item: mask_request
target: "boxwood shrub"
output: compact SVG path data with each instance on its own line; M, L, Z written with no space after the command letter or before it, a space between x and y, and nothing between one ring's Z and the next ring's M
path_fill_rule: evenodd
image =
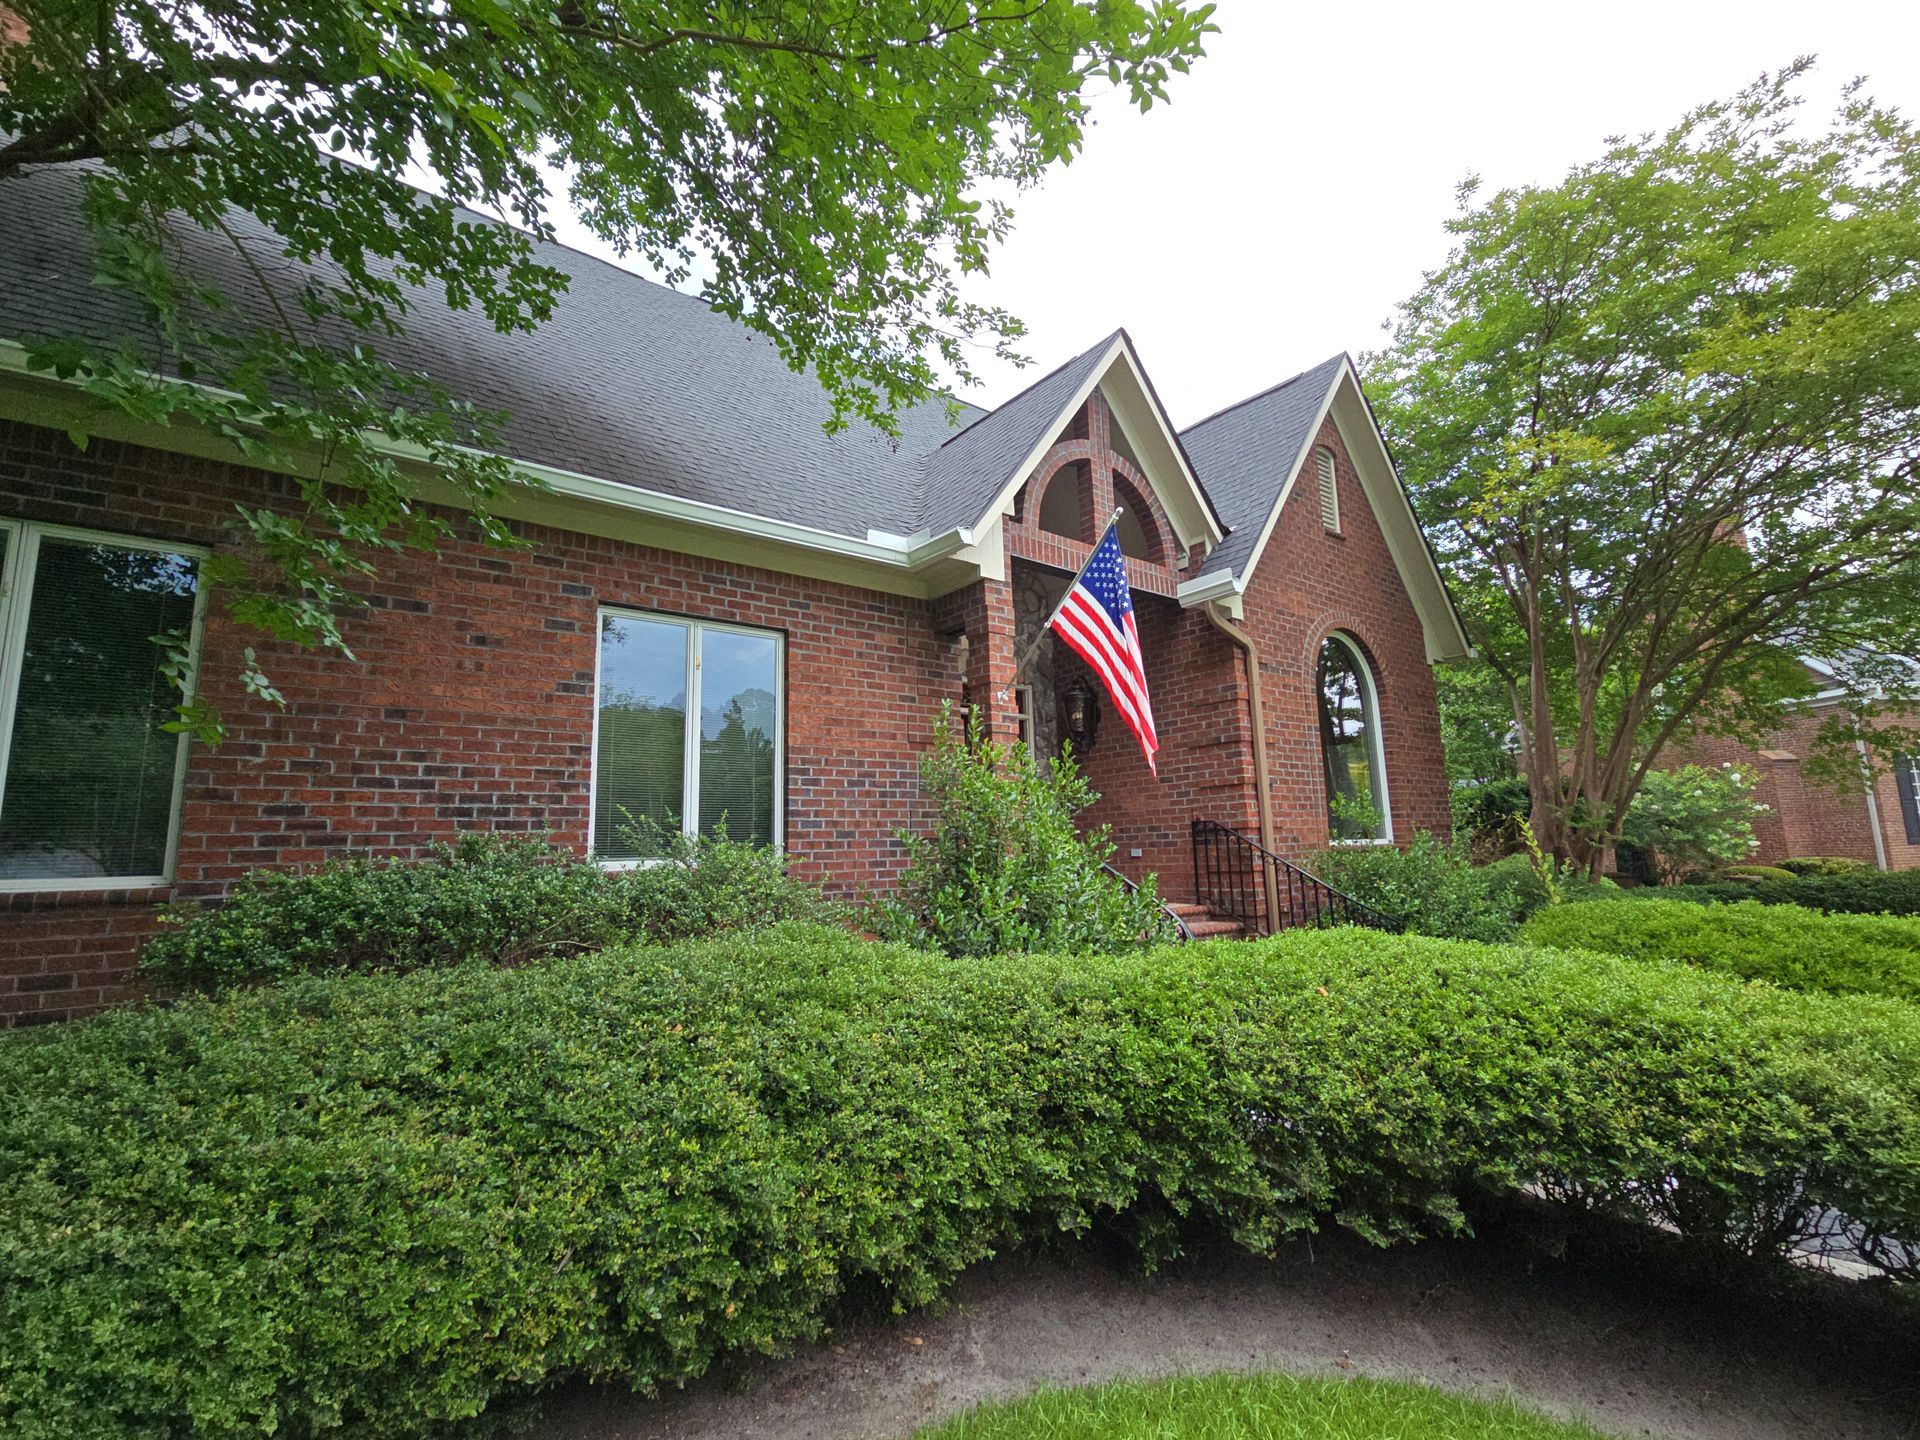
M1645 960L1675 961L1797 989L1920 1000L1920 918L1821 913L1796 907L1745 902L1705 905L1636 898L1568 905L1538 911L1523 929L1528 942L1564 948L1598 950Z
M1341 930L1111 957L957 959L792 926L718 941L562 958L535 966L310 977L3 1038L0 1070L0 1432L14 1438L417 1435L573 1375L672 1385L731 1352L771 1351L816 1333L849 1286L911 1304L933 1298L962 1267L1014 1241L1118 1218L1150 1255L1165 1253L1176 1218L1214 1225L1256 1250L1288 1231L1335 1222L1382 1241L1456 1227L1472 1194L1526 1184L1751 1251L1776 1252L1830 1210L1855 1217L1868 1250L1920 1236L1920 1010L1903 1004L1783 994L1682 967Z
M668 836L665 863L615 872L539 837L472 832L418 860L350 857L306 870L252 872L217 906L185 902L163 912L163 928L141 955L141 969L171 984L208 987L324 969L401 970L475 962L502 965L593 949L621 940L668 941L797 919L827 919L830 911L816 890L789 877L782 853L724 838Z
M1832 913L1920 915L1920 870L1884 872L1865 867L1847 872L1804 874L1792 879L1757 879L1665 887L1648 892L1662 897L1709 903L1750 899L1759 903L1796 905Z
M1821 876L1859 873L1871 868L1866 862L1848 857L1793 857L1779 861L1779 867L1796 876Z

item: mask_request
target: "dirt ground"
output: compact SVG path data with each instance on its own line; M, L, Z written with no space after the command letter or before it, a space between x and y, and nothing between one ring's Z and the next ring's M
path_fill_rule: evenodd
M1005 1258L969 1271L944 1313L844 1326L832 1340L725 1380L713 1377L653 1401L607 1387L577 1386L551 1397L533 1434L550 1440L893 1440L952 1412L1037 1389L1178 1372L1280 1370L1416 1379L1484 1397L1507 1393L1551 1415L1583 1418L1612 1434L1730 1440L1888 1440L1920 1433L1920 1313L1902 1313L1865 1288L1828 1279L1738 1292L1662 1264L1579 1266L1512 1239L1428 1244L1382 1252L1342 1238L1322 1237L1263 1261L1216 1246L1148 1279L1131 1275L1093 1254Z

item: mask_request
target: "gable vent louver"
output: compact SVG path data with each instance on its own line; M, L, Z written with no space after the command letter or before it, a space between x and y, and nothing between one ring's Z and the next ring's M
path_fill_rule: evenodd
M1314 452L1318 475L1321 519L1325 530L1336 532L1340 530L1339 500L1333 455L1328 449L1320 448Z

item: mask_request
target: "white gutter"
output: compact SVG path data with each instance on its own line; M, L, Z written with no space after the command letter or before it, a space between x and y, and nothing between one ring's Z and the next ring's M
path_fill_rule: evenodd
M1194 608L1218 601L1224 601L1237 610L1240 598L1244 594L1245 583L1228 569L1203 575L1179 584L1176 590L1176 599L1183 608Z
M961 526L937 536L899 536L871 530L864 539L684 498L503 455L462 447L467 453L505 459L515 470L552 494L581 499L653 518L667 519L834 556L912 570L956 554L977 542L973 530ZM11 373L36 383L77 385L27 367L25 348L16 342L0 338L0 373ZM387 457L430 465L426 450L377 433L371 437L377 450ZM195 386L207 394L227 399L243 398L209 386ZM155 376L176 383L173 377Z

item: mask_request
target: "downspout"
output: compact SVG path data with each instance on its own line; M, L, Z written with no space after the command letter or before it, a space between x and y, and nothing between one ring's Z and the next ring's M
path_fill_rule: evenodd
M1271 854L1274 850L1273 828L1258 650L1252 638L1228 619L1214 602L1202 607L1208 621L1246 655L1249 680L1249 707L1253 738L1253 765L1255 781L1260 845Z
M1876 791L1876 782L1867 747L1863 737L1856 736L1856 741L1862 772L1868 817L1872 834L1876 867L1884 873L1889 867L1885 839L1882 829Z

